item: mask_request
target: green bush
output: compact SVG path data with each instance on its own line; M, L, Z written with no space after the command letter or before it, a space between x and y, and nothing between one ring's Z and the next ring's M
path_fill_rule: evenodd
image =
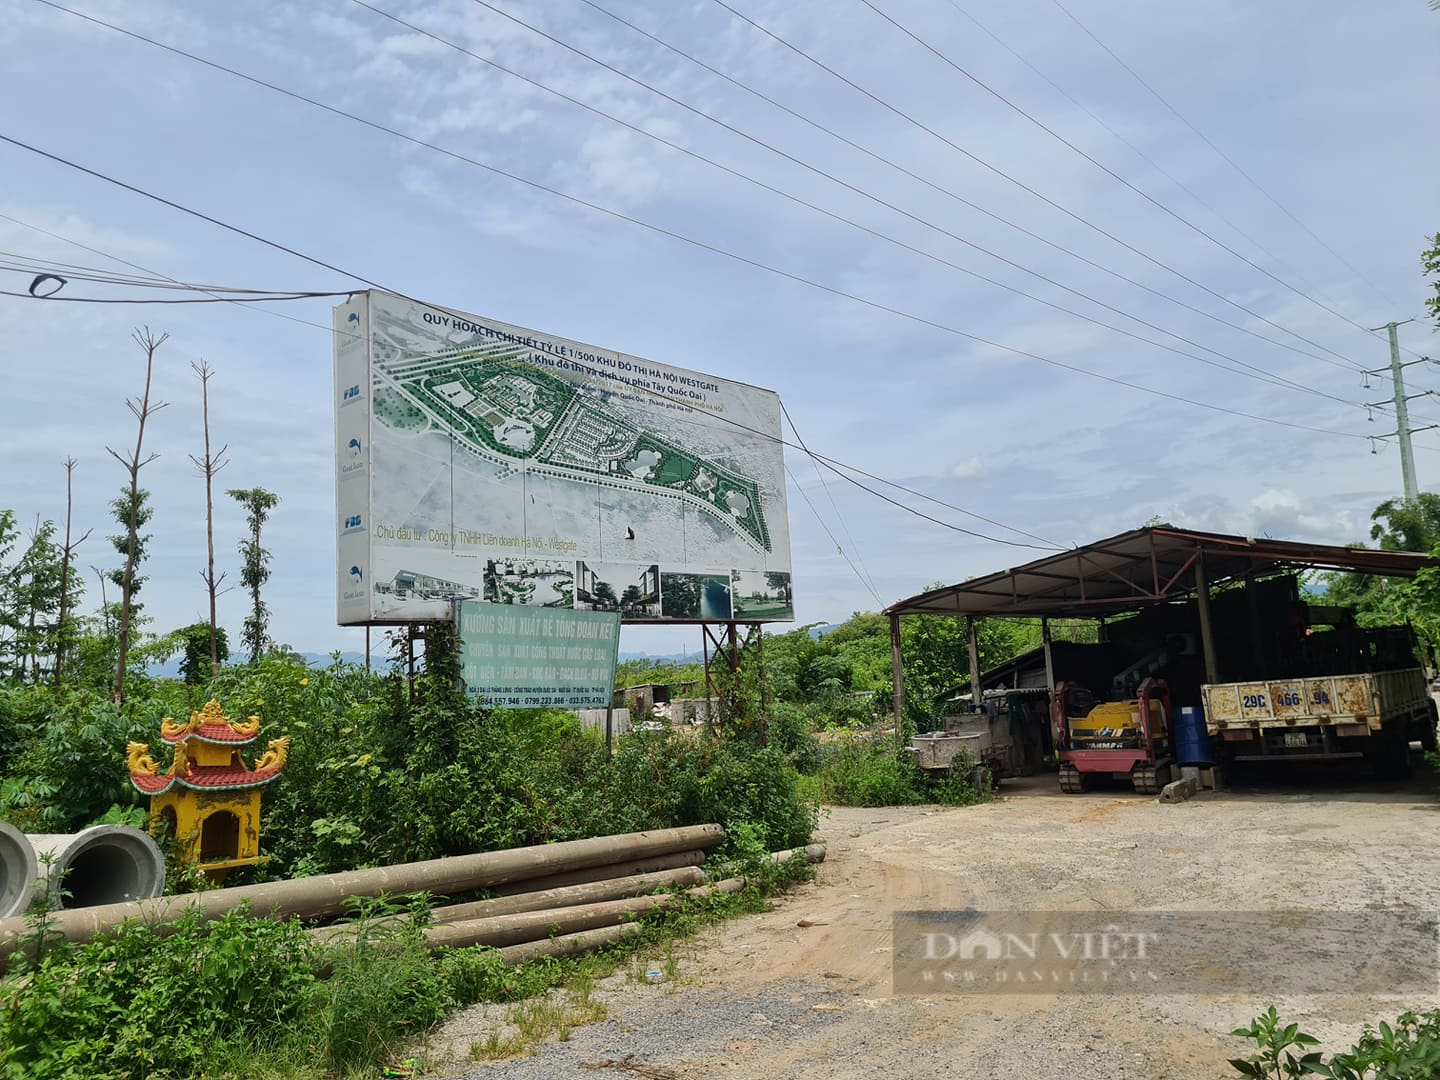
M131 924L78 947L53 947L34 966L21 965L0 981L0 1076L32 1079L135 1078L200 1075L209 1063L232 1054L271 1051L303 1026L316 1001L316 983L310 967L310 944L298 924L254 920L242 909L207 924L195 913L176 922L172 935L158 939L150 927Z
M127 741L157 741L159 714L151 722L142 710L116 707L99 692L79 689L54 691L46 687L0 686L0 733L8 732L0 789L0 817L29 832L60 833L77 831L116 807L138 806L142 804L126 773L124 752Z
M891 735L875 737L846 736L822 745L818 766L806 785L806 791L820 802L838 805L867 807L922 804L967 805L980 801L986 795L971 784L969 764L963 757L945 778L929 779L909 754L897 755Z
M432 962L422 931L428 914L421 909L412 910L406 918L376 918L396 912L382 901L364 904L351 936L319 953L321 965L330 973L320 992L320 1007L314 1019L319 1029L317 1041L324 1049L324 1060L329 1069L342 1072L397 1055L407 1042L439 1022L455 1003L440 966Z
M1291 1080L1311 1076L1327 1077L1333 1080L1417 1080L1440 1075L1440 1009L1424 1013L1404 1012L1392 1025L1382 1021L1377 1028L1366 1025L1357 1044L1327 1059L1322 1051L1316 1050L1320 1040L1299 1030L1298 1024L1282 1025L1273 1006L1246 1027L1234 1030L1229 1034L1254 1042L1258 1051L1244 1058L1232 1058L1229 1063L1240 1075L1261 1080Z

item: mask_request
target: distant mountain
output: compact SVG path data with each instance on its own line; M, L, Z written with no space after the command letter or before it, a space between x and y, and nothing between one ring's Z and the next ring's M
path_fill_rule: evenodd
M622 651L619 655L620 662L633 661L646 661L657 664L676 664L701 663L703 658L699 652L659 655L655 655L644 652L626 652Z
M146 672L153 678L165 678L176 679L180 677L180 669L181 657L177 655L164 663L150 665ZM328 667L332 662L331 654L306 652L298 654L309 667ZM341 652L340 658L344 661L363 665L365 659L364 654L357 652ZM372 656L372 666L384 663L381 657Z

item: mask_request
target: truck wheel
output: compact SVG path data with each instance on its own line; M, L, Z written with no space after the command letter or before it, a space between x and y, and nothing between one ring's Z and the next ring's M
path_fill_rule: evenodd
M1378 778L1388 780L1402 780L1409 777L1411 769L1408 737L1392 735L1382 736L1376 748L1366 752L1366 758Z
M987 765L981 763L973 766L971 774L971 785L980 793L992 789L994 785Z
M1440 712L1432 698L1422 718L1422 728L1420 740L1424 751L1431 753L1437 752L1437 729L1440 725Z

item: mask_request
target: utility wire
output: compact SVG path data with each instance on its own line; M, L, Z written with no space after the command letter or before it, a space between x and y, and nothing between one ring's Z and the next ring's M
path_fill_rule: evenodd
M182 284L179 280L134 262L25 221L0 212L0 218L40 234L73 246L177 285ZM315 327L333 335L340 334L351 336L345 331L270 308L245 307L240 309L272 316L281 319ZM219 295L213 292L209 295Z
M44 295L0 289L0 296L51 302L65 302L116 305L171 305L227 303L242 304L252 304L311 299L327 296L342 296L346 293L309 293L290 296L225 296L198 298L109 298Z
M738 79L607 9L594 0L578 0L596 11L741 90L876 161L997 222L1109 276L1218 324L1305 357L1328 362L1326 358L1303 348L1267 336L1240 323L1232 322L1098 262L966 198L954 190L925 177L847 137L822 123L791 108L752 85Z
M793 281L985 345L1117 385L1214 411L1290 428L1351 438L1365 438L1369 436L1291 422L1203 402L1096 372L1024 350L1016 349L952 326L886 305L763 263L589 201L469 157L204 58L46 0L38 0L45 5L66 12L164 50L436 152L601 213ZM276 243L261 240L258 236L129 185L10 137L0 135L0 139L182 211L340 273L345 271Z
M874 585L861 571L839 543L788 465L786 463L784 470L833 545L837 554L845 561L862 585L872 596L881 608L885 605Z
M1103 41L1060 0L1051 0L1058 9L1173 115L1273 205L1357 278L1369 286L1375 294L1390 303L1391 299L1367 276L1328 244L1303 221L1276 198L1228 154L1199 129L1150 83Z
M1056 303L959 264L927 250L860 223L751 176L527 76L363 0L352 0L356 5L527 84L738 179L885 242L1003 290L1110 331L1196 361L1266 383L1362 408L1363 404L1332 395L1231 356L1116 307L990 250L789 154L675 98L649 84L617 72L638 85L839 186L1035 278L1157 332L1228 361L1229 367ZM592 62L616 71L590 54L565 44L507 13L506 17Z
M1287 421L1221 406L1139 384L1000 343L971 332L915 314L767 264L581 198L436 145L207 60L192 56L196 61L354 121L598 212L811 288L956 336L993 348L1112 384L1212 411L1293 429L1364 440L1365 435ZM365 278L349 274L333 265L176 203L0 132L0 140L261 243L389 292L397 292Z
M974 84L1106 174L1167 215L1294 294L1360 330L1368 332L1367 328L1330 305L1295 286L1226 243L1134 184L1050 127L914 32L869 0L858 0L867 8ZM1301 338L1316 347L1325 348L1316 342Z
M1103 374L1039 354L1007 346L956 327L887 305L761 262L590 201L429 142L255 77L83 14L79 17L188 59L358 123L600 213L804 285L972 341L1103 381L1213 411L1294 429L1354 438L1367 438L1359 434L1286 421L1200 401ZM277 243L264 240L257 235L85 167L10 136L0 135L1 140L234 232L339 273L346 273L338 268ZM38 0L48 6L76 14L49 0Z
M126 274L10 252L0 251L0 270L58 276L69 282L82 281L88 283L171 291L205 292L212 295L223 294L258 296L328 297L345 294L312 290L274 289L258 289L189 282L155 275L146 276Z
M1056 82L1035 64L1007 42L956 0L948 0L949 5L1074 106L1079 109L1114 138L1123 144L1153 169L1186 194L1197 204L1254 246L1273 262L1299 277L1297 272L1262 242L1201 196L1192 188L1172 173L1094 111Z
M302 260L423 306L432 306L363 275L345 270L333 264L171 200L7 135L0 133L0 141L28 151L125 190ZM1033 545L991 536L941 520L880 493L838 469L826 459L814 454L815 459L824 462L826 467L852 484L907 512L952 531L1002 545L1033 548ZM783 446L792 445L781 437L749 427L730 418L713 414L707 414L736 428L759 436ZM638 387L632 389L668 402L673 400L657 392ZM774 268L766 268L779 275L804 283L805 279ZM821 290L844 296L849 295L822 285L817 285ZM1364 436L1341 432L1326 432L1347 437L1360 438ZM749 264L764 268L761 264L742 259ZM860 470L845 466L862 475L870 475ZM878 306L869 301L859 300L869 306ZM1280 421L1269 422L1293 426ZM620 217L615 211L604 211ZM711 249L724 255L722 249Z
M1000 169L842 74L760 23L741 13L724 0L713 0L718 6L887 110L942 142L967 158L1091 230L1222 302L1263 322L1338 359L1320 358L1346 371L1360 370L1357 365L1342 354L1295 332L1255 310L1215 290L1135 246Z
M818 464L811 459L811 465L825 493L847 542L855 553L861 569L869 583L872 594L879 595L874 587L873 577L865 566L858 547L843 515ZM810 453L809 447L799 432L782 399L780 403L782 414L796 440L808 457ZM798 478L795 484L799 487Z

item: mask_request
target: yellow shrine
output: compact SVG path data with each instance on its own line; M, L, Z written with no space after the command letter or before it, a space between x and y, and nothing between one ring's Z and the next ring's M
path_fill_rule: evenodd
M259 850L261 788L276 778L283 770L289 745L288 738L271 740L252 768L245 765L239 749L254 742L260 729L259 717L251 716L244 721L233 721L224 715L217 701L212 699L185 724L164 716L161 723L161 740L174 751L168 770L164 773L149 753L148 743L127 743L127 757L131 781L138 791L151 797L150 819L165 822L175 840L189 847L191 855L212 880L220 883L231 869L263 860Z

